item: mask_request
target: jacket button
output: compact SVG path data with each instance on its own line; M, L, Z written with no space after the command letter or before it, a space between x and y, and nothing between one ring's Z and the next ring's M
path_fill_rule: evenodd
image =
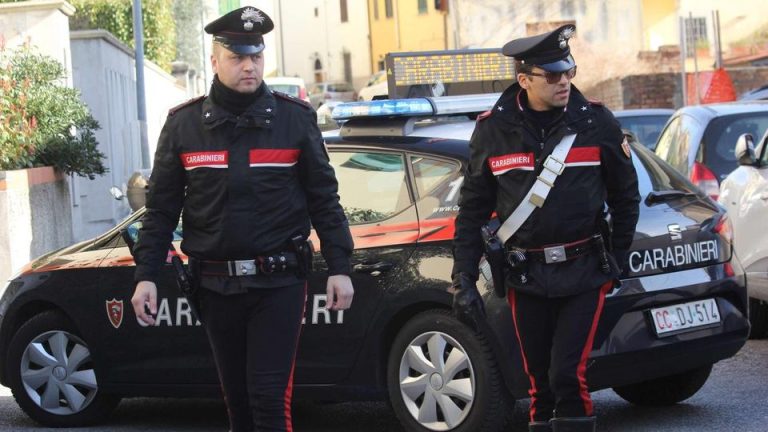
M271 122L272 121L268 119L266 120L265 121L266 124L270 124Z

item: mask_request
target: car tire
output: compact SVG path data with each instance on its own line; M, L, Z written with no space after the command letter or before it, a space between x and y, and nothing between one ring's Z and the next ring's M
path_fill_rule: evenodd
M474 332L454 318L448 311L432 310L416 315L404 325L394 340L389 356L387 369L387 383L390 402L398 418L408 432L443 431L462 432L477 431L502 431L507 421L509 410L507 406L512 405L491 348L482 336ZM434 356L440 358L438 362L433 361Z
M760 339L765 338L768 331L768 303L754 298L749 298L749 316L751 327L749 338L752 339Z
M28 416L40 424L50 427L71 427L91 425L104 420L114 409L121 399L117 396L105 394L99 390L89 346L79 335L73 324L61 312L47 311L32 317L20 327L11 340L8 351L6 371L12 393L17 403Z
M666 406L675 404L690 398L702 388L711 373L712 365L702 367L681 373L625 386L614 387L613 390L622 398L634 404L644 406Z

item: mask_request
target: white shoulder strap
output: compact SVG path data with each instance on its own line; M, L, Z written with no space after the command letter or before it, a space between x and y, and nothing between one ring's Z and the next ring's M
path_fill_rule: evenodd
M563 171L565 167L565 160L576 138L576 134L569 134L564 136L544 162L542 171L532 187L519 205L503 223L496 234L503 244L517 231L528 218L536 207L542 207L546 198L556 179Z

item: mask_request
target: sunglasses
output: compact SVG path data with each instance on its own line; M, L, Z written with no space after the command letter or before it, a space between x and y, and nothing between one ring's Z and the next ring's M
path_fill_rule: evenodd
M544 77L548 84L555 84L561 81L561 75L565 75L568 80L573 79L576 75L577 66L575 66L568 70L561 72L550 72L548 71L544 73L533 73L535 72L526 73L526 75L533 76Z

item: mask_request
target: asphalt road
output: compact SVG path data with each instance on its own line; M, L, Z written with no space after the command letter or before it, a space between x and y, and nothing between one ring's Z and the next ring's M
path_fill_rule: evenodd
M609 389L593 393L598 418L598 431L645 432L671 431L678 432L722 431L765 432L768 428L768 340L749 342L736 356L716 364L712 375L702 390L684 403L664 408L649 408L634 406L622 400ZM226 431L226 419L223 404L217 400L192 399L184 400L141 398L122 401L107 425L91 428L68 429L68 432L94 431L127 432ZM386 403L364 403L318 404L301 402L294 405L294 424L296 432L395 432L402 431L393 413ZM15 403L7 388L0 387L0 431L46 431L27 418ZM527 432L526 407L528 401L520 401L515 408L510 432Z

